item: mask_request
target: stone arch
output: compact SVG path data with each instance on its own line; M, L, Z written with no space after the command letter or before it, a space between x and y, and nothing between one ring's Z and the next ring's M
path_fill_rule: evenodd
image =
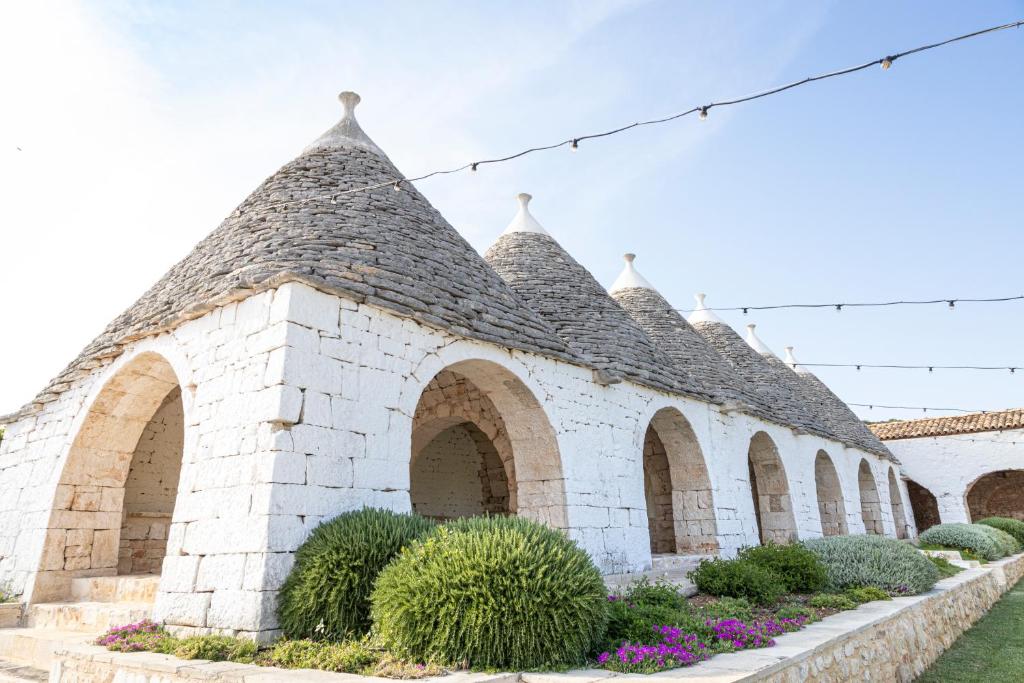
M761 542L787 543L797 540L797 531L786 472L774 441L764 432L758 432L752 437L748 450L748 469L758 532Z
M861 514L866 533L880 535L884 534L884 529L882 519L880 499L876 482L870 466L866 459L862 459L858 468L858 480L861 508Z
M888 483L890 503L892 515L898 539L905 539L909 537L908 526L898 480L896 476L894 468L890 466L888 470Z
M966 498L967 507L970 519L974 521L993 516L1007 517L1024 520L1024 470L1001 470L984 474L967 487Z
M161 353L146 351L124 360L100 389L86 411L64 460L45 536L43 551L31 599L36 602L66 598L72 577L104 576L135 571L159 571L166 545L166 534L177 493L184 440L184 408L179 378L170 362ZM135 468L128 507L143 509L159 498L160 509L169 508L161 516L162 531L154 529L152 535L163 538L140 538L142 544L123 547L132 535L126 523L126 494L133 469L144 450L148 455L147 462L167 476L150 482L141 469ZM135 550L152 551L138 559L149 561L135 567L131 561ZM153 418L164 419L161 438L157 438ZM146 443L147 433L154 441ZM156 541L146 546L145 540Z
M645 494L652 553L710 553L718 550L714 503L709 473L697 438L689 422L679 410L667 406L656 412L648 424L645 434L643 449L643 462Z
M911 508L918 534L935 525L939 524L941 520L936 497L925 487L908 478L907 483L908 494Z
M817 500L823 536L846 535L848 532L843 491L835 466L826 451L818 450L815 460L815 479Z
M410 498L414 509L432 517L447 518L486 513L522 515L562 529L567 526L564 479L555 433L534 393L510 370L492 361L476 359L457 361L438 371L420 394L413 417L410 465Z

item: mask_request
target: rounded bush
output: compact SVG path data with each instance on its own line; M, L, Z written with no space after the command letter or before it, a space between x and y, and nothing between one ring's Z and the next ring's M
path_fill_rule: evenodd
M1024 521L1011 518L1001 517L990 517L978 521L977 524L985 525L999 529L1012 535L1023 548L1024 546Z
M466 664L477 669L526 670L580 664L605 633L608 599L602 577L588 555L560 531L517 517L483 517L456 521L439 527L436 532L408 547L380 574L372 595L373 628L382 645L400 657L441 664Z
M1020 551L1020 545L1012 535L998 528L987 525L974 524L971 526L976 526L992 538L998 546L1003 556L1013 555Z
M920 534L919 539L922 544L935 545L956 549L965 549L987 560L995 560L1001 558L1003 554L996 540L984 531L985 526L962 523L948 523L933 526Z
M295 565L283 585L279 596L278 613L280 625L287 637L336 640L347 636L367 633L370 627L369 598L374 582L382 569L410 542L425 535L436 526L429 520L412 514L400 514L385 510L367 508L343 514L318 526L297 551Z
M824 566L819 560L816 555L800 544L769 544L747 548L740 552L739 558L753 563L771 570L780 577L788 592L797 593L810 593L818 591L824 586L827 580L827 573Z
M689 573L689 577L697 587L700 592L709 595L739 598L745 598L761 606L773 604L787 591L783 579L772 570L745 559L716 559L701 561L698 568Z
M802 542L807 548L816 554L825 567L828 575L827 586L834 590L844 590L851 587L876 586L891 593L916 594L929 590L938 579L938 570L926 556L909 544L887 537L876 535L855 535L851 536L836 536L809 540Z

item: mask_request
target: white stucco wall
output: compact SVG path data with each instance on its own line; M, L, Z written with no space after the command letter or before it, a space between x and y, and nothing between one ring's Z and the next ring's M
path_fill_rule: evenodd
M64 458L91 402L109 378L140 352L155 351L170 361L183 388L185 424L184 460L155 617L194 630L235 630L267 637L275 634L274 598L292 563L292 554L317 524L344 511L370 506L409 511L411 433L416 407L424 388L438 372L460 361L483 361L502 367L532 396L518 396L523 405L538 402L552 430L564 481L546 481L528 494L539 515L564 486L564 519L569 532L607 573L637 571L651 567L642 466L643 441L650 420L661 408L674 407L687 418L700 445L712 485L720 551L726 555L758 542L748 478L747 451L752 435L763 430L773 440L785 468L800 539L821 536L813 464L820 449L833 459L844 494L849 533L863 533L856 474L861 459L869 461L880 495L886 534L894 535L887 485L889 463L874 455L695 400L666 394L627 382L609 386L595 385L591 369L467 339L293 282L213 311L168 333L130 345L123 355L71 388L41 412L11 426L0 448L0 578L28 591L33 584Z
M971 484L984 475L995 471L1024 469L1024 430L1006 430L1006 431L894 440L885 443L901 462L905 476L926 488L936 497L942 523L970 522L966 501L967 492Z

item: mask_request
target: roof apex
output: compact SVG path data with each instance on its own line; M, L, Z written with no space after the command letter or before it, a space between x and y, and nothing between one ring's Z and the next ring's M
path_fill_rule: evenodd
M687 321L692 325L696 323L715 323L725 325L725 322L715 314L713 310L706 307L705 302L706 294L702 293L698 293L694 295L698 306L688 315Z
M518 211L508 226L502 234L508 234L518 232L523 232L536 233L551 236L544 227L534 218L529 210L529 204L532 199L532 195L525 193L519 193L517 196L518 206Z
M636 270L633 264L636 255L632 253L627 253L623 256L625 263L623 270L608 291L612 293L623 289L636 288L648 289L656 291L654 286Z
M746 326L747 334L745 341L756 351L762 355L775 357L775 355L772 351L757 335L755 331L757 325L752 323Z
M319 150L329 150L359 147L373 152L381 156L386 156L383 152L366 134L361 128L354 114L356 106L361 102L361 98L357 93L350 91L343 91L337 96L343 107L343 114L341 120L304 149L303 154Z

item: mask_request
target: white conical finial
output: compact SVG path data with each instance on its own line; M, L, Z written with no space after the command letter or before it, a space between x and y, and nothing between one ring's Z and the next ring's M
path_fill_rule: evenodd
M757 325L753 324L748 324L746 327L747 331L746 342L756 351L760 354L770 356L774 356L775 355L770 349L757 335L755 331Z
M532 215L529 210L529 204L533 196L524 192L517 195L517 200L519 205L517 213L506 229L503 234L508 234L518 232L536 233L550 236L549 234Z
M342 119L305 149L304 153L319 150L342 149L356 147L367 149L383 156L383 153L362 130L355 116L355 109L362 99L357 93L350 91L343 91L337 96L343 107Z
M624 256L625 264L624 269L612 285L608 292L614 292L630 288L655 289L645 278L636 271L633 263L636 257L634 253L626 253Z
M725 324L723 320L716 315L712 310L706 307L705 302L706 295L702 292L695 295L697 306L687 319L689 323L693 324L703 322Z
M799 364L793 353L794 346L787 346L785 349L785 363L796 372L802 374L810 374L809 371Z

